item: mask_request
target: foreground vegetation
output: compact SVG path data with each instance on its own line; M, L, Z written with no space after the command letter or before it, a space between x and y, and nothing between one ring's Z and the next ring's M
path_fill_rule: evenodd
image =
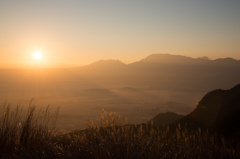
M13 110L5 104L0 107L0 157L5 158L82 158L86 159L91 158L125 158L129 159L144 158L204 158L240 158L240 146L239 142L230 140L215 134L210 133L207 131L202 132L201 129L194 131L190 131L183 128L179 125L171 132L168 126L154 127L151 124L138 126L128 125L126 121L121 119L117 113L107 113L103 109L101 117L102 120L100 125L95 122L87 122L88 129L80 131L73 131L69 133L64 133L64 131L56 130L55 127L58 111L50 113L49 108L42 110L37 110L31 103L27 111L19 107Z

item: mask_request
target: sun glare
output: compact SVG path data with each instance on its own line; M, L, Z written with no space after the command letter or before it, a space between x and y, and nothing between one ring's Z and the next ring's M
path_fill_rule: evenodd
M37 51L33 54L33 55L35 59L39 60L40 58L41 60L42 56L41 52Z

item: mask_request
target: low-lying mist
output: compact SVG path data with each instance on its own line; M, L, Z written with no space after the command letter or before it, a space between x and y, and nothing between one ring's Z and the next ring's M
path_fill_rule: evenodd
M51 69L4 69L0 70L0 102L5 102L9 103L13 106L19 105L28 106L30 100L34 98L34 104L38 107L46 107L50 105L51 108L60 107L57 127L63 129L81 129L85 128L85 121L89 119L99 121L101 112L103 108L109 112L117 112L122 116L127 118L129 123L137 124L147 122L159 113L170 112L174 112L178 114L186 115L196 108L196 104L207 92L218 88L227 89L240 82L240 62L233 59L220 59L216 60L200 59L193 59L188 57L158 54L160 55L152 55L140 61L128 65L124 64L119 61L109 60L106 61L102 60L86 66L73 68Z

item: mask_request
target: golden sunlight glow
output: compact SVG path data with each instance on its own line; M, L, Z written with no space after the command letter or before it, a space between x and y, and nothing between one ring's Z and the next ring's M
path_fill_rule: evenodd
M36 51L33 56L34 56L34 58L38 60L42 58L42 56L41 52L37 51Z

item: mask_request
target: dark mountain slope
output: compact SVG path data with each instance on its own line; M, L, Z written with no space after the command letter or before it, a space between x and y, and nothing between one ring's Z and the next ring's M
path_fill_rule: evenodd
M149 122L149 123L154 122L152 123L153 125L154 126L155 126L163 124L169 124L174 122L184 117L183 115L179 115L175 113L171 112L165 112L167 113L163 113L159 114L156 116L150 121Z
M188 128L195 128L197 127L206 128L213 131L226 135L230 135L239 131L240 131L240 84L229 90L220 90L222 89L215 90L210 92L202 98L202 99L198 104L196 109L191 113L179 121L182 124L189 124Z

